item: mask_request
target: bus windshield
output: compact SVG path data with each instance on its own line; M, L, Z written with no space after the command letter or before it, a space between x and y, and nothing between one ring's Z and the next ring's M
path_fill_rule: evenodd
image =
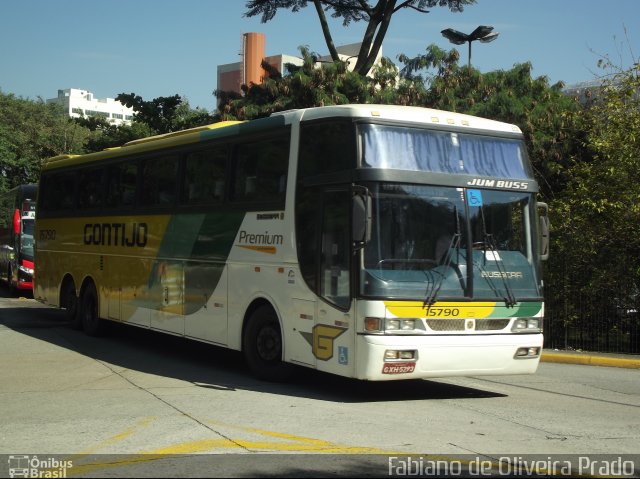
M34 254L34 231L35 223L34 219L22 219L22 233L20 236L21 247L21 251L23 255L29 258L33 258Z
M508 304L524 299L540 298L541 294L535 258L536 247L534 225L533 193L512 191L480 190L453 187L376 183L368 185L373 198L373 224L371 241L364 247L360 286L362 296L420 300L431 303L443 299L505 300Z

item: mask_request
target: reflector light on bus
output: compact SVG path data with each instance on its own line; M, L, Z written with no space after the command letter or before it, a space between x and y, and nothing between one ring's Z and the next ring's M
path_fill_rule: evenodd
M540 352L540 347L522 347L518 348L514 357L517 359L531 358L535 358L539 356Z
M415 360L417 357L417 350L386 350L384 354L384 360Z

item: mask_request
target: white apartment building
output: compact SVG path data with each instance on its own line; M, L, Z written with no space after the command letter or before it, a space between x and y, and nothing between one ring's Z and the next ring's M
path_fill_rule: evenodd
M133 119L134 112L132 108L128 108L121 103L111 98L99 99L94 97L94 93L84 90L71 88L69 89L58 89L58 97L45 100L48 103L57 103L62 105L68 115L73 118L84 117L100 117L117 126L124 124L130 124Z

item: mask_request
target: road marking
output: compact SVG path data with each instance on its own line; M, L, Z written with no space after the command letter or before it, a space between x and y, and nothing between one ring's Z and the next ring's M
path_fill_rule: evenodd
M99 450L111 445L115 444L123 440L137 432L142 428L147 426L157 419L157 417L146 417L139 420L136 424L89 448L81 451L74 456L86 456L94 453Z

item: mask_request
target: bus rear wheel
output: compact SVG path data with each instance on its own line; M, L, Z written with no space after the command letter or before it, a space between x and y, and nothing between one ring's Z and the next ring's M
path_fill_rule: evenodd
M99 336L103 333L104 327L104 322L99 318L97 293L93 283L89 283L84 289L81 294L80 305L80 314L82 327L85 333L90 336Z
M243 336L243 351L245 359L252 373L260 379L276 382L284 381L290 378L293 372L293 366L282 361L282 334L276 313L270 306L262 305L252 313L245 328Z
M75 286L73 281L68 281L64 287L63 295L66 313L65 314L66 318L70 323L72 328L77 330L82 329L82 319L80 313L79 301L75 291Z

